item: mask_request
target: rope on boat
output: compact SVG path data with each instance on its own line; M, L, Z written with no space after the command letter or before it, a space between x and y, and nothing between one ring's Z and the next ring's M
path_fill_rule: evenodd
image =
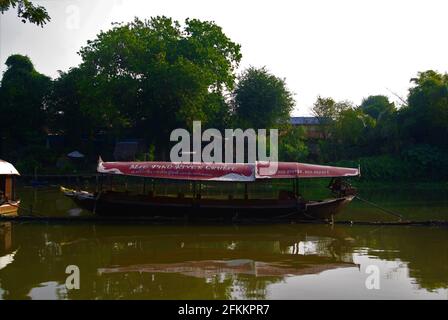
M392 211L380 206L379 205L372 202L364 199L357 195L354 197L361 201L366 203L379 209L387 213L399 218L399 221L402 221L403 219L403 215L400 214Z

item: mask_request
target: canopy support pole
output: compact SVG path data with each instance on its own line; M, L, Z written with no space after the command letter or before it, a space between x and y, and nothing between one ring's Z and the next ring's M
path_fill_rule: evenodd
M193 181L193 199L196 199L196 181Z
M14 202L16 199L16 176L12 176L12 193L11 198Z
M295 178L295 193L296 197L299 197L299 182L298 178Z

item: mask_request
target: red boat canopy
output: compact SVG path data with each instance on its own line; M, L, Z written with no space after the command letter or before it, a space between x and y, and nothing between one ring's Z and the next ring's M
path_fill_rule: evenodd
M359 169L326 166L288 162L268 163L270 162L257 162L254 164L230 163L186 163L164 162L104 162L100 159L97 170L100 173L156 178L186 180L228 181L241 182L249 182L258 179L308 178L331 177L338 177L355 176L359 175Z
M256 179L270 178L274 179L291 178L314 178L337 177L359 176L360 172L359 168L349 168L328 166L290 162L278 162L276 167L273 163L265 162L256 162Z
M211 164L201 163L186 163L164 162L103 162L99 160L97 171L101 173L109 173L113 174L145 177L169 179L188 180L230 181L255 181L254 165L246 164L224 163L215 163Z

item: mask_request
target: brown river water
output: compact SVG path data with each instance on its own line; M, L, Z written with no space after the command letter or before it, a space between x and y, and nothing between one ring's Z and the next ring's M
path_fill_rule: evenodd
M266 225L168 225L93 223L62 223L0 222L0 299L448 299L448 227L432 227L286 224ZM448 220L448 188L443 186L434 188L412 188L408 186L360 190L363 197L414 220ZM33 211L49 215L84 215L88 213L79 209L55 187L34 188L21 186L18 191L24 208L33 207ZM353 201L338 218L344 220L391 220L396 219L360 201ZM79 289L66 288L66 267L75 265L79 271Z

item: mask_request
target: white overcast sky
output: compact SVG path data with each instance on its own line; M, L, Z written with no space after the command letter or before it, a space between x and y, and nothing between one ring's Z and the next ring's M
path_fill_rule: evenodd
M410 85L409 81L417 72L432 69L442 72L448 71L448 0L426 0L422 1L404 0L274 0L268 1L234 0L66 0L34 0L47 8L52 20L43 28L28 23L24 24L16 17L16 10L11 10L0 16L0 46L1 72L5 70L4 62L10 54L17 53L28 55L34 63L37 70L52 77L57 77L57 70L66 70L81 63L77 51L100 31L111 28L111 22L128 22L135 16L145 18L158 15L165 15L181 21L188 17L215 21L233 41L241 44L243 57L240 69L252 65L258 67L265 66L274 74L286 79L289 89L294 92L297 105L293 115L310 115L310 108L318 95L329 96L339 100L349 100L359 105L363 97L373 94L384 94L397 101L390 90L405 98Z

